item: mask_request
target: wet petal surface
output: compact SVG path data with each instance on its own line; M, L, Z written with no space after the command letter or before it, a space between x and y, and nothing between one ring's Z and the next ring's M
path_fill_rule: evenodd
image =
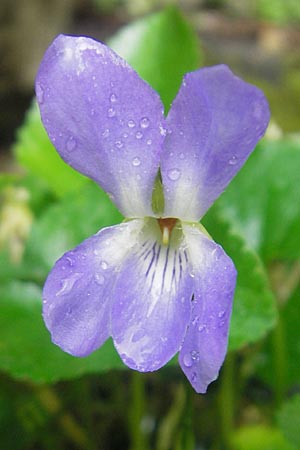
M265 131L269 120L269 109L263 93L257 88L243 81L234 75L226 66L221 65L202 69L187 74L177 96L174 101L167 118L168 133L164 145L161 164L161 172L164 186L165 198L165 216L179 217L183 220L192 221L199 220L239 170Z
M207 237L196 228L185 224L184 229L190 257L193 266L195 290L192 305L192 318L179 355L179 362L182 369L197 393L205 393L208 385L217 378L226 353L231 312L236 279L236 271L232 261L221 247Z
M115 286L115 300L112 312L112 335L116 347L123 361L131 368L141 371L153 371L164 365L180 348L191 313L191 300L193 288L193 280L190 275L190 265L183 240L177 245L171 242L169 246L162 244L160 231L156 221L151 219L139 238L139 244L131 255L125 260Z
M57 262L47 278L43 292L43 316L47 327L51 334L53 342L60 346L63 350L75 356L85 356L100 347L110 335L110 312L113 299L112 291L117 271L127 251L134 245L136 237L143 224L142 220L136 220L116 226L103 229L97 234L89 238L73 250L66 253Z
M43 123L52 142L63 159L77 170L98 182L110 195L125 217L140 217L151 214L151 199L154 180L157 174L164 135L163 128L164 120L162 103L157 93L137 75L129 65L106 46L89 38L60 35L52 44L47 51L41 64L36 81L36 92Z

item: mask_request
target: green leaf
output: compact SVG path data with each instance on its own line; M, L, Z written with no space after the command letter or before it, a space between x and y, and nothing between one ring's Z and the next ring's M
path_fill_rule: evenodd
M230 329L229 349L234 350L240 348L246 344L259 340L275 325L277 314L274 299L268 285L268 281L262 264L256 253L248 247L245 241L233 228L232 224L226 220L220 213L216 207L213 207L206 216L203 222L208 231L213 237L215 241L222 245L227 254L233 259L238 273L237 283Z
M262 379L268 384L272 386L275 391L279 389L285 392L294 387L299 385L300 381L299 363L300 357L300 329L299 325L300 309L300 303L299 288L296 289L292 296L280 309L280 314L278 326L274 330L269 337L256 362L257 372Z
M194 70L200 65L201 57L198 38L191 26L187 23L178 10L173 7L169 7L163 11L143 18L127 26L108 42L117 53L128 61L139 74L145 80L159 93L166 108L169 109L170 105L176 94L181 83L183 75L187 72Z
M300 182L299 170L300 164L300 139L284 138L277 141L263 140L259 145L240 172L228 187L218 202L226 216L234 223L236 228L260 254L266 262L276 259L297 259L300 255L300 236L299 232L300 214L299 188Z
M61 197L68 193L76 190L88 180L69 166L62 160L51 143L41 121L38 109L36 103L34 102L28 112L24 124L18 131L16 143L14 149L17 161L30 172L43 181L56 196Z
M122 220L122 216L104 192L94 182L89 182L79 190L64 197L61 201L50 207L44 213L33 225L31 233L27 243L25 255L25 264L30 267L31 279L41 282L44 278L55 262L63 253L77 245L85 239L98 231L102 228L108 226L118 223Z
M284 435L296 448L300 448L300 436L299 432L300 426L300 394L294 396L290 399L284 403L279 412L277 417L279 426Z
M296 450L296 448L289 443L278 429L264 425L254 425L250 426L245 426L236 431L232 438L232 450Z
M52 343L49 334L44 325L41 314L41 290L34 284L14 281L0 286L0 368L16 378L31 380L35 382L52 382L63 379L73 378L85 373L103 372L113 368L120 368L124 367L110 340L94 353L86 358L76 358L65 353Z

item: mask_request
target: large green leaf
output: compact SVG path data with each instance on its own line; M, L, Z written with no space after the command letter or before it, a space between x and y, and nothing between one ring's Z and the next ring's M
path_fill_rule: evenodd
M278 423L283 433L288 440L295 445L296 448L300 449L300 436L299 432L300 426L300 394L294 396L283 404L278 414Z
M299 325L300 311L300 300L299 289L298 287L291 297L280 309L280 319L278 325L269 337L259 357L256 362L257 367L257 371L263 380L268 384L272 386L275 391L279 388L282 394L300 384L300 373L299 369L300 351L300 329Z
M281 431L276 428L265 425L251 425L249 426L244 426L239 429L232 435L231 450L296 450L296 448L286 440Z
M96 352L85 358L75 358L65 353L52 343L41 316L41 290L34 284L15 281L0 286L0 368L15 377L40 382L52 382L57 380L73 378L84 373L100 372L115 368L124 367L110 340Z
M146 80L160 95L167 110L168 109L177 92L182 80L183 75L187 72L194 70L200 65L201 58L199 42L196 34L176 8L170 7L158 13L143 18L123 28L110 42L111 47L132 65L142 78Z
M229 349L233 350L239 348L248 343L254 342L260 339L273 327L276 322L276 309L274 299L268 285L268 281L262 263L256 253L248 247L245 241L220 214L217 207L210 209L203 222L208 231L217 242L221 244L227 253L233 260L236 266L238 273L237 284L230 330Z
M87 179L73 169L62 160L51 143L41 121L38 109L36 103L34 102L28 112L24 123L17 133L17 139L14 148L17 161L31 173L44 182L50 190L54 192L59 197L63 196L67 193L78 189Z
M66 251L76 246L86 238L97 232L101 228L118 223L122 220L122 216L104 192L94 182L89 182L81 189L64 197L61 201L50 207L41 217L37 219L33 225L31 234L27 243L25 255L25 265L30 268L30 272L27 276L37 281L42 281L56 260Z
M261 255L266 262L276 259L297 259L300 255L300 235L299 231L300 223L300 170L300 138L284 138L276 141L263 140L249 159L247 163L229 186L219 202L226 216L232 220L236 228Z

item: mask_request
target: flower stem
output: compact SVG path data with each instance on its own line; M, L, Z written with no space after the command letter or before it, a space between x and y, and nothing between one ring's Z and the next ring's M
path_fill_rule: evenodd
M130 450L148 450L148 445L145 433L143 432L142 425L142 420L144 415L145 403L145 392L144 379L145 375L140 373L136 371L132 371L131 378L131 404L129 416L129 426L131 442Z
M220 431L222 442L222 447L229 449L231 448L231 439L232 433L234 426L235 404L234 374L235 370L235 359L233 353L229 353L226 358L225 362L223 366L219 395L219 405L220 427Z

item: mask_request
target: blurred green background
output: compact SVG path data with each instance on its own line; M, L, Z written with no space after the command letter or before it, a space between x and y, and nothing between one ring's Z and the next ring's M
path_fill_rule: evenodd
M296 450L300 448L299 428L300 424L300 200L300 2L296 0L186 0L176 1L136 0L40 0L14 1L2 0L0 6L0 165L0 450L46 450L50 449L119 450ZM57 155L42 127L34 101L33 83L38 66L46 48L58 33L86 35L108 43L130 63L160 94L167 110L177 91L184 73L205 65L225 63L246 80L262 88L270 102L272 117L267 134L244 167L204 219L206 228L234 260L239 274L230 334L229 352L218 380L210 386L206 395L195 395L174 359L166 368L152 374L138 374L124 368L110 341L88 358L78 359L65 354L52 344L41 318L41 291L45 277L56 259L63 253L103 227L120 222L121 217L104 192L93 183L66 166Z

